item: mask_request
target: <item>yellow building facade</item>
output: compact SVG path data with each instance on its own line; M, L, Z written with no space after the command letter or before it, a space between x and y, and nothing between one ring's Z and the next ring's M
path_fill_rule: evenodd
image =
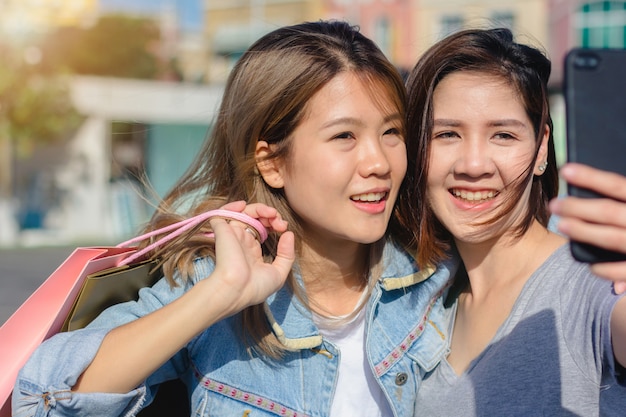
M529 43L539 47L544 50L548 48L549 33L548 22L548 0L445 0L414 0L415 4L413 16L416 36L412 41L416 48L415 60L432 44L450 33L463 28L478 27L482 28L500 26L509 27L520 42Z
M27 37L45 32L53 27L64 26L75 26L88 25L94 22L98 15L98 0L0 0L0 31L5 35L20 37Z
M209 60L206 77L207 81L211 83L223 83L234 63L250 44L266 33L276 28L309 20L318 20L324 16L322 0L231 0L229 1L209 1L205 3L205 13L204 34Z

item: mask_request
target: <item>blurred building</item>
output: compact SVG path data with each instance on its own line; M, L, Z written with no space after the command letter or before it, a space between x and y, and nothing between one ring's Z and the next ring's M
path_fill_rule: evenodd
M626 1L568 0L176 0L0 0L0 36L22 39L59 25L90 25L102 13L120 12L151 17L159 22L163 40L160 51L162 59L176 59L184 77L183 83L138 81L77 76L72 85L72 99L86 121L65 151L66 163L41 177L54 180L63 204L45 212L44 227L62 233L64 241L82 239L117 241L133 233L151 209L141 201L145 193L133 178L145 171L155 192L162 196L188 166L211 126L220 100L224 82L237 59L259 37L280 26L322 19L340 19L359 26L364 34L374 40L399 69L409 70L428 47L448 34L461 28L502 26L511 28L518 40L544 49L553 62L552 91L551 101L558 159L563 162L565 145L564 108L561 93L562 63L565 52L576 46L625 48L626 42ZM3 208L0 200L0 232L9 228L2 218ZM192 14L191 21L183 16Z
M175 60L183 80L193 82L204 82L209 55L203 34L204 21L203 0L98 0L100 14L122 13L129 15L145 17L153 19L159 24L161 35L161 42L159 46L159 56L164 61Z
M0 0L0 34L17 38L26 38L39 35L57 26L74 26L90 24L98 17L98 0Z
M205 0L204 5L204 35L209 58L207 62L206 79L208 83L224 83L233 65L245 50L257 39L270 31L279 27L309 20L317 20L324 16L321 0L233 0L229 1L213 0Z
M416 28L416 34L413 42L419 55L435 42L449 34L460 29L474 27L506 27L511 29L520 41L546 48L549 39L548 24L548 0L450 0L446 1L432 0L417 0L416 7L419 12L414 13L413 24Z
M411 16L418 11L415 0L239 0L229 1L207 0L205 4L205 28L204 32L209 58L206 77L209 82L223 83L234 63L251 43L268 32L281 26L322 19L332 19L345 20L360 27L362 33L374 40L394 64L403 69L408 69L414 62L416 54L413 45L414 30L412 24Z
M564 60L568 51L576 47L609 48L617 48L622 49L626 47L626 1L586 0L548 0L547 22L549 30L547 47L549 56L552 61L552 72L550 86L552 90L551 101L552 114L555 127L555 143L557 150L557 159L560 164L566 160L566 138L565 105L562 92Z
M416 37L416 28L412 23L412 15L420 13L415 0L326 0L324 9L325 17L335 19L344 19L353 24L359 25L362 33L375 41L381 49L395 65L404 70L410 69L415 62L416 51L412 40Z
M622 49L626 48L626 1L553 0L549 0L548 24L550 29L549 51L554 63L553 74L553 82L556 86L561 84L563 75L563 61L566 54L572 47L617 48Z
M119 241L137 232L138 226L147 220L159 195L163 196L186 170L204 140L208 126L215 115L222 93L222 87L199 86L195 84L121 79L82 76L74 78L71 85L72 102L86 119L67 149L68 162L55 171L56 184L66 196L62 205L49 213L48 227L59 232L55 238L65 241L75 240L109 242ZM144 180L149 180L149 189L145 188ZM116 128L122 122L124 129ZM148 178L141 178L144 172Z

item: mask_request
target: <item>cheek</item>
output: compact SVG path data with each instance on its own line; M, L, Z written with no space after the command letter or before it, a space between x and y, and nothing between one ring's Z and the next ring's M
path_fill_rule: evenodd
M404 178L407 170L407 157L406 148L403 144L403 146L398 146L390 156L390 162L395 175L396 175L400 178Z
M535 148L531 148L533 149L521 150L518 152L511 151L509 154L496 161L500 174L504 177L506 183L510 182L527 174L529 168L533 164Z
M441 184L448 174L452 169L453 160L450 157L450 153L440 152L436 151L434 147L430 152L427 174L427 183L429 187L435 184Z
M441 199L444 192L447 191L443 186L442 182L439 180L435 180L432 175L429 175L426 184L426 189L425 196L428 203L431 208L437 201Z
M313 180L324 174L325 170L332 170L337 161L335 161L331 158L329 158L327 153L321 152L313 146L305 151L300 149L298 150L293 150L290 158L290 162L286 173L288 178L295 182L301 183Z

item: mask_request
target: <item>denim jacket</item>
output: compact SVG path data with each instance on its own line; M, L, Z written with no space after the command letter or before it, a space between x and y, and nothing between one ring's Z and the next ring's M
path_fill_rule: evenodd
M71 388L95 355L103 338L109 330L155 310L181 296L200 277L207 277L213 269L213 261L204 258L195 261L195 273L189 283L173 288L163 279L152 287L141 289L139 301L120 304L109 308L85 329L56 335L40 346L19 374L13 394L13 416L134 416L142 407L150 402L159 383L179 377L189 388L192 415L208 417L237 416L263 417L278 416L328 417L337 377L337 371L341 355L337 348L322 337L313 322L311 314L285 286L267 300L266 310L272 329L280 341L289 349L282 359L275 361L251 355L239 337L240 323L235 317L222 320L201 333L136 389L125 394L71 392ZM384 250L384 271L366 306L366 355L372 370L387 398L396 417L413 416L416 393L423 374L433 369L446 352L447 346L443 310L443 295L456 268L456 261L443 262L436 270L419 271L412 257L392 243L387 243Z

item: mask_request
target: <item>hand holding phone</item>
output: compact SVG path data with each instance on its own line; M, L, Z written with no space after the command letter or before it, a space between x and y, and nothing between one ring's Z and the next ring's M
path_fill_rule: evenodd
M567 147L568 161L581 163L592 167L626 176L626 77L626 50L596 49L574 49L567 54L565 61L565 83L564 90L566 109ZM571 240L571 249L573 256L579 261L591 263L621 261L626 260L626 247L609 249L588 243L590 239ZM568 182L568 191L571 196L589 199L609 198L626 207L626 189L622 191L625 195L621 196L618 190L602 193L602 186L585 188ZM593 213L602 220L596 224L619 228L618 219L611 218L608 213Z

